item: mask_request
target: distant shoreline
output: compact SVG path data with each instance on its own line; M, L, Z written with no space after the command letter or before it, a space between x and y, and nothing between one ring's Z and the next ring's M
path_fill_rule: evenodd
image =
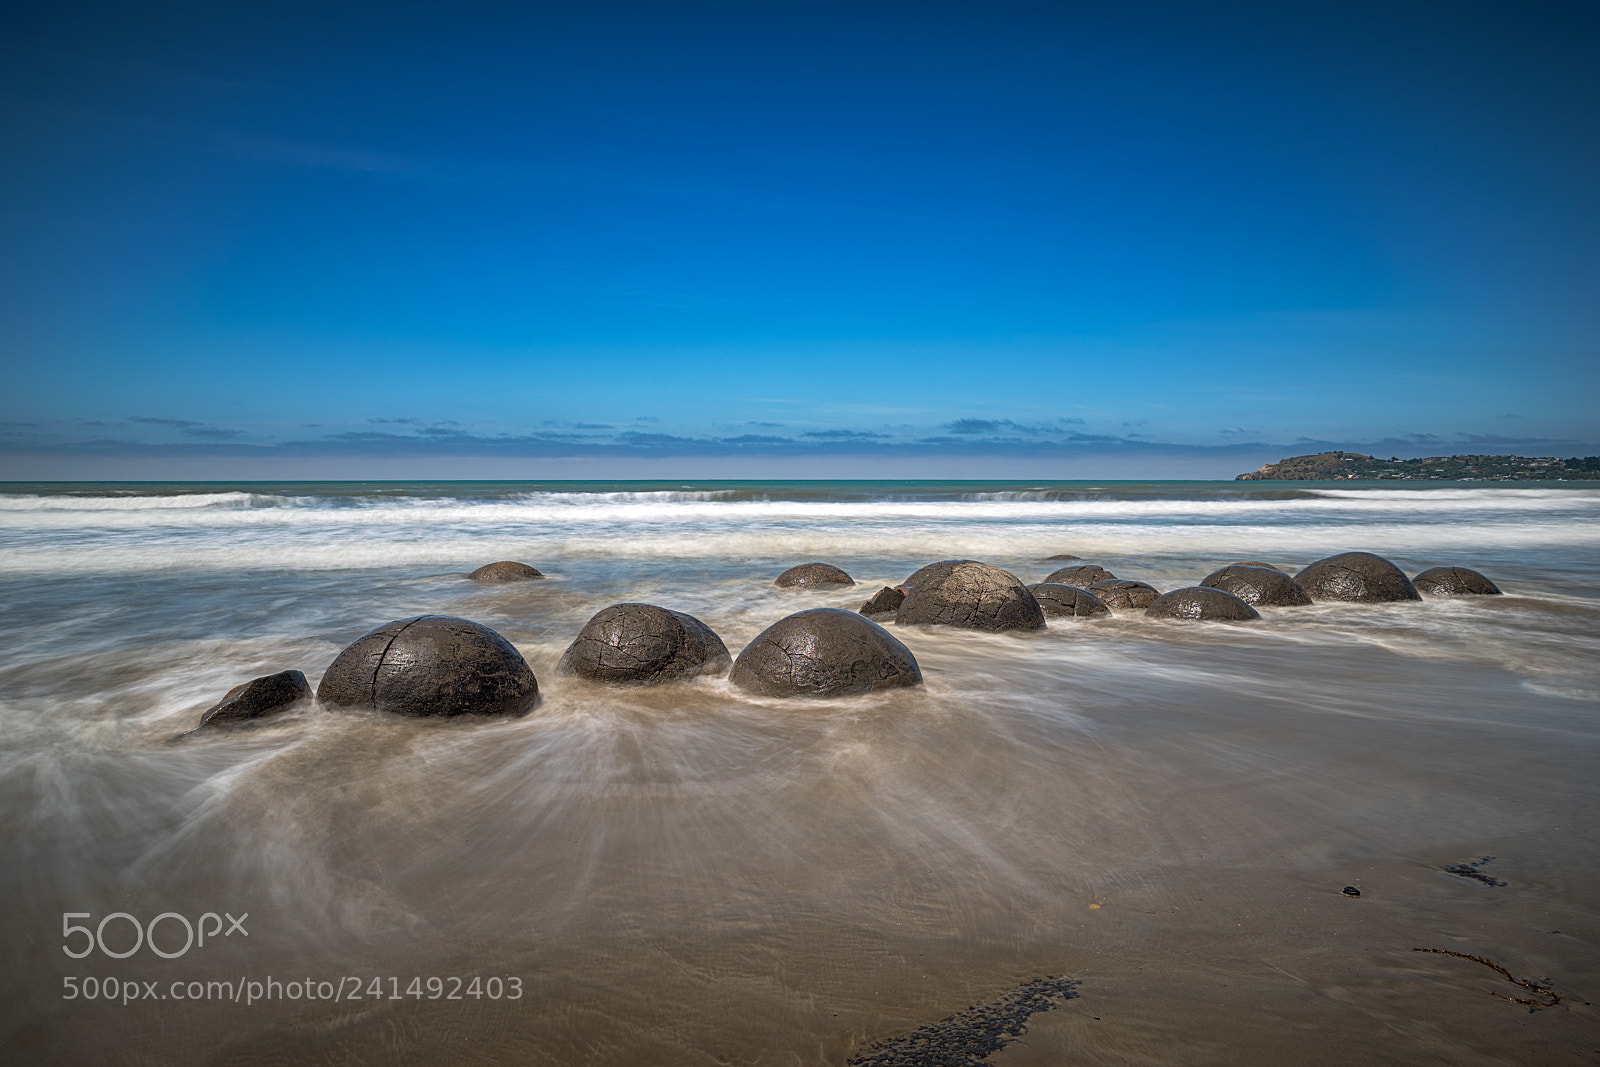
M1391 458L1386 460L1360 453L1338 451L1291 457L1236 476L1235 481L1278 480L1309 481L1581 481L1600 480L1600 457L1569 458L1463 454L1412 459Z

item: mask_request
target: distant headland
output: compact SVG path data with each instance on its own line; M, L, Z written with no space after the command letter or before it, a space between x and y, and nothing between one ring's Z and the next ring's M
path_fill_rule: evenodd
M1501 481L1600 480L1600 456L1562 459L1551 457L1534 458L1503 455L1457 455L1404 460L1397 458L1382 460L1366 454L1336 451L1288 458L1236 476L1236 480L1424 480Z

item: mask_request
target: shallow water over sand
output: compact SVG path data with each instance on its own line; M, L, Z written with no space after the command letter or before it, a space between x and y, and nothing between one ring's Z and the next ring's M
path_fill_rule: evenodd
M70 497L44 488L0 498L3 658L0 665L0 787L8 916L0 1044L30 1062L234 1062L833 1063L1048 973L1082 980L1078 996L1034 1021L993 1063L1546 1063L1599 1058L1600 876L1600 491L1567 488L1130 486L865 486L229 487ZM1026 637L900 628L927 678L924 688L825 703L752 699L716 678L637 692L596 688L553 675L554 662L590 614L619 601L654 602L704 619L735 653L771 621L806 606L852 606L937 557L979 557L1037 582L1065 551L1168 590L1239 557L1290 569L1349 548L1383 552L1410 573L1441 563L1478 567L1506 589L1505 597L1270 610L1249 625L1067 619ZM295 666L315 681L340 648L369 627L423 611L462 615L494 627L520 648L541 681L543 705L515 722L423 722L305 707L272 725L167 744L238 680ZM61 914L249 912L248 932L171 959L64 955ZM65 1002L63 977L92 975L143 982L383 978L383 1000ZM521 978L521 999L406 997L411 976ZM843 592L791 594L768 587L780 569L816 557L845 567L861 585ZM1481 955L1563 994L1559 1005L1533 1013L1496 995L1528 996L1483 965L1418 947ZM543 582L478 587L460 575L497 558L524 559L552 576ZM1494 887L1440 869L1490 855Z

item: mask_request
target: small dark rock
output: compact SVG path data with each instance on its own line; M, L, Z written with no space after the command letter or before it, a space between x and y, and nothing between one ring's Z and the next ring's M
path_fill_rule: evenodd
M1043 612L1037 600L1017 578L1005 571L976 561L948 561L948 569L913 582L908 578L909 590L896 615L897 625L945 625L992 632L1002 632L1043 629L1046 625Z
M1419 600L1419 595L1409 579L1390 561L1369 552L1348 552L1313 562L1294 577L1306 594L1314 600L1327 600L1365 603Z
M1358 897L1362 895L1358 888L1351 886L1345 886L1342 890L1343 895L1354 897Z
M701 621L689 615L652 605L631 603L609 606L593 616L558 662L557 672L611 685L649 685L711 673L722 673L732 661L723 641Z
M481 567L468 574L470 580L491 583L501 583L544 578L544 574L530 566L516 561L499 561Z
M297 670L287 670L272 675L255 678L230 690L221 701L206 711L200 720L199 727L222 726L260 718L285 710L298 701L313 696L309 684L303 673Z
M1090 591L1075 586L1053 583L1039 583L1026 587L1034 596L1047 618L1060 617L1090 617L1110 614L1110 609L1104 602Z
M1475 570L1459 567L1435 567L1420 573L1411 581L1420 594L1428 596L1479 595L1501 595L1502 591L1488 578Z
M1259 613L1239 597L1219 589L1204 587L1188 587L1169 592L1156 598L1146 612L1149 617L1209 621L1243 621L1259 619Z
M1103 568L1096 565L1081 565L1058 569L1045 577L1042 582L1071 585L1086 589L1097 582L1117 578L1114 574Z
M1160 594L1154 587L1141 581L1126 579L1104 579L1091 585L1088 589L1103 601L1111 610L1142 610L1148 608Z
M1067 561L1078 561L1083 558L1076 555L1063 553L1049 556L1044 558L1044 562Z
M814 562L792 567L780 574L773 584L780 588L822 588L851 586L855 584L854 580L842 569L826 563Z
M1271 606L1303 606L1311 604L1311 600L1292 577L1274 568L1235 564L1217 570L1202 580L1201 586L1218 589L1231 593L1247 603Z
M923 677L911 651L884 628L858 613L836 608L815 608L785 617L762 632L737 656L730 675L731 684L767 696L799 696L832 697L859 694L885 688L920 685Z
M341 652L320 680L316 697L324 705L369 708L415 716L452 716L466 714L523 714L538 703L538 683L520 653L496 631L469 620L450 616L426 615L391 622L366 633Z
M883 587L858 608L858 613L867 617L892 616L896 613L906 594L905 587Z

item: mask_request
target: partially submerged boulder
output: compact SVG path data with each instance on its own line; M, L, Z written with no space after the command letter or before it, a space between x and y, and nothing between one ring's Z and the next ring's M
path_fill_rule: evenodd
M1260 618L1259 613L1250 605L1235 595L1216 588L1198 586L1174 590L1156 598L1146 612L1149 617L1205 621L1246 621Z
M722 640L704 623L690 615L647 604L627 603L607 607L593 616L561 657L557 672L611 685L648 685L725 671L732 660Z
M1482 595L1502 595L1501 591L1496 584L1478 571L1461 567L1435 567L1418 574L1412 580L1415 589L1421 594L1427 596Z
M792 567L780 574L773 584L780 588L823 588L852 586L856 583L845 571L838 567L827 563L813 562Z
M1223 590L1236 596L1247 603L1271 606L1302 606L1312 604L1311 600L1292 577L1274 568L1237 564L1218 569L1201 581L1201 586Z
M206 711L200 720L199 727L218 727L258 719L284 711L300 700L308 699L313 695L305 675L297 670L287 670L278 673L253 679L230 690L221 701Z
M1110 608L1092 592L1075 586L1053 583L1039 583L1025 587L1035 596L1046 618L1063 617L1090 617L1110 614Z
M1046 583L1055 583L1071 585L1086 589L1097 582L1117 578L1110 571L1096 565L1089 564L1058 569L1042 579Z
M858 613L869 618L882 617L893 617L906 596L906 587L882 587L858 609Z
M1045 557L1044 562L1069 561L1077 561L1083 559L1080 556L1067 553L1063 553Z
M424 615L391 622L366 633L341 652L322 677L316 695L322 704L339 707L366 708L414 716L523 714L538 703L538 683L520 653L494 629L454 616Z
M1092 584L1088 589L1112 610L1143 610L1149 607L1160 594L1153 586L1137 580L1112 578L1099 581Z
M1384 558L1368 552L1347 552L1314 562L1299 572L1295 578L1310 599L1368 603L1419 600L1420 596L1410 581L1396 565Z
M831 697L859 694L885 688L919 685L923 679L913 654L883 627L855 612L833 608L816 608L788 616L764 630L737 656L729 678L733 685L767 696L798 696Z
M512 561L498 561L478 568L469 574L468 578L475 581L490 583L502 583L544 578L543 574L536 569L523 563Z
M1006 571L975 561L947 561L949 568L913 583L908 579L909 590L895 616L897 625L944 625L991 632L1039 630L1045 627L1045 618L1038 602L1023 583Z

